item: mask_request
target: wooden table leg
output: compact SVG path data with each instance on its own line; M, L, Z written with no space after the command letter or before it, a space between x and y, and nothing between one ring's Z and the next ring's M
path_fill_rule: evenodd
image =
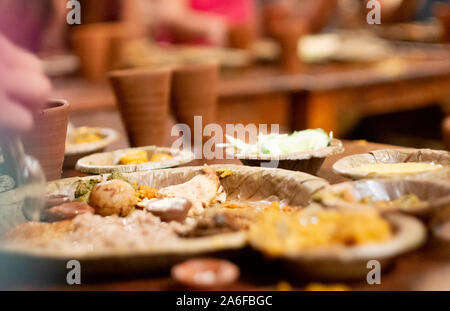
M306 116L306 128L321 128L327 132L332 131L337 135L339 134L338 113L338 104L333 95L333 92L323 92L320 91L316 92L311 92L309 95L305 104L306 106L305 112Z

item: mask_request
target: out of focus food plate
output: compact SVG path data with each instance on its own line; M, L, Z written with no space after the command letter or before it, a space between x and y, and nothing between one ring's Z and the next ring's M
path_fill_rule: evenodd
M295 171L300 171L311 174L316 174L327 157L334 155L339 154L344 152L344 147L341 141L336 139L332 139L329 146L312 151L308 151L279 155L257 154L256 155L250 154L241 154L236 152L231 148L227 148L227 154L232 157L240 160L244 165L253 166L270 166L271 164L275 164L277 168Z
M193 152L169 148L153 146L145 146L147 147L131 148L118 150L111 152L93 154L79 159L76 165L76 169L84 173L93 174L100 174L117 172L120 173L127 173L175 167L191 162L194 158ZM149 162L138 164L119 164L121 157L131 150L144 150L150 159L152 155L160 153L169 155L173 158L156 162Z
M388 241L380 243L375 243L352 246L344 246L340 245L317 248L311 248L299 250L286 250L283 254L275 256L286 264L291 271L303 278L328 281L332 281L355 280L365 278L368 272L367 264L372 260L377 260L383 269L387 267L394 259L400 255L418 248L426 242L426 228L420 221L413 217L399 214L391 214L382 216L389 223L393 231L393 237ZM253 247L265 253L267 252L264 239L251 239L250 242Z
M371 208L375 207L383 212L399 212L419 216L428 216L441 207L450 204L450 183L441 181L406 179L369 179L351 182L347 182L330 186L316 194L314 200L326 206L333 207L346 207L351 208L356 207L367 208ZM397 203L392 205L386 204L376 205L376 202L390 202ZM368 200L372 203L364 202Z
M102 152L105 148L118 139L119 135L114 129L107 128L93 127L83 127L75 129L75 131L83 130L85 134L94 135L100 138L100 139L93 141L80 143L76 143L72 141L70 135L66 140L66 147L65 152L64 167L74 167L77 161L81 158L94 153Z
M66 75L70 74L74 72L78 69L79 65L79 59L75 55L67 54L60 55L55 55L43 57L41 58L41 62L45 73L49 76L53 77Z
M447 171L450 166L450 152L427 149L386 149L382 150L378 150L362 154L353 155L342 158L333 165L334 172L350 179L377 178L385 178L402 177L427 179L444 178L448 173ZM385 173L361 171L359 168L364 165L382 164L396 164L398 163L415 163L432 164L436 166L434 170L411 173L412 172L398 173Z
M137 251L127 248L121 249L115 248L109 251L90 249L83 253L77 252L71 253L70 247L63 252L55 249L50 250L39 247L4 244L0 246L0 258L6 258L11 263L16 262L25 262L29 265L35 262L41 264L44 268L66 265L68 260L75 259L80 261L84 274L109 274L113 275L149 271L156 271L167 268L176 263L192 257L228 252L236 253L235 251L244 248L247 244L247 236L245 232L239 231L198 238L184 238L175 244L154 246ZM215 165L211 167L216 170L226 170L229 175L220 181L228 199L247 202L265 200L282 202L294 206L306 206L310 201L314 193L328 186L327 182L322 179L304 173L268 168L256 168L232 165ZM184 167L179 168L130 173L122 175L131 182L135 182L139 185L147 185L158 189L172 185L176 185L190 180L202 172L203 167ZM108 180L109 175L104 175L64 179L48 183L47 188L47 195L64 195L74 199L76 188L79 182L94 179Z

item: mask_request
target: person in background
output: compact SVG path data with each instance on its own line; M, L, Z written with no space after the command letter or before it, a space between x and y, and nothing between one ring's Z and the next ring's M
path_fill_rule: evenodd
M48 25L52 11L52 0L46 0L30 1L28 0L0 0L0 32L7 36L15 44L35 53L40 50L42 41L44 36L44 30Z
M5 131L18 133L30 130L33 124L32 112L39 109L47 100L51 91L51 86L50 82L44 74L39 61L36 57L23 49L15 45L0 33L0 132L2 135Z
M331 23L334 17L332 13L336 11L338 0L259 0L263 8L263 26L265 30L270 32L270 24L275 20L298 19L304 21L308 26L308 31L311 33L317 33Z
M0 32L7 36L13 43L33 53L46 54L58 53L64 50L64 43L65 33L67 26L65 17L67 10L65 1L57 0L0 0Z
M130 24L134 24L135 29L140 29L141 34L145 32L149 31L156 41L168 43L198 44L225 45L227 42L228 31L232 27L243 25L256 28L256 8L254 0L131 0L124 3L123 14L123 19ZM138 21L139 16L141 25L136 25Z

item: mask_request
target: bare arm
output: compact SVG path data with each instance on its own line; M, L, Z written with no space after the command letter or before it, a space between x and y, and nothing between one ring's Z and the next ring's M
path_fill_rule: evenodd
M144 22L150 28L159 25L164 25L175 31L187 36L192 35L204 35L211 43L220 45L225 43L225 39L227 34L227 26L225 21L217 15L194 11L190 9L186 0L139 0L141 13L144 14Z

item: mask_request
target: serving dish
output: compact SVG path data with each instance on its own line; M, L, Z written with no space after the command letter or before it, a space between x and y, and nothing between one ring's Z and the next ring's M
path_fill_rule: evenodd
M450 184L442 181L405 179L368 179L348 182L332 185L316 194L313 200L328 207L347 207L351 208L355 207L370 208L374 207L383 212L401 212L407 214L424 217L429 216L441 207L450 204ZM403 202L397 201L399 203L393 205L381 204L376 207L376 202L394 202L399 199L404 198ZM367 198L372 204L362 202ZM409 195L411 199L406 203Z
M93 154L79 159L76 164L76 169L84 173L95 174L100 174L116 172L122 173L126 173L174 167L191 162L194 158L193 152L163 147L151 146L145 146L147 147L131 148L118 150L111 152ZM149 158L153 155L159 153L167 154L172 156L172 158L163 161L155 162L149 162L138 164L130 164L124 165L118 164L121 158L126 152L131 150L143 150L147 152Z
M119 135L118 132L113 129L108 128L90 127L85 127L81 128L84 129L91 134L100 136L101 138L98 140L90 142L78 143L71 143L69 137L66 141L65 153L64 162L64 167L74 167L77 161L81 158L94 153L102 152L105 148L118 139Z
M418 248L426 242L426 230L423 224L418 220L410 216L398 214L390 214L382 216L389 224L393 232L393 237L387 241L380 243L373 243L351 246L344 246L340 245L325 247L286 250L281 254L274 256L268 252L263 239L250 239L251 245L256 249L260 250L270 258L275 258L281 260L287 267L293 273L303 278L324 280L325 281L334 281L353 280L365 278L370 270L367 264L372 260L376 260L381 266L383 270L391 264L394 259L400 255Z
M320 63L333 61L348 62L374 62L383 60L389 58L394 52L390 44L386 41L364 30L358 31L342 31L340 32L306 36L299 41L299 56L304 62L313 63Z
M387 149L372 151L367 153L348 156L341 159L333 165L333 171L338 174L354 180L366 178L388 178L397 177L420 178L428 179L429 178L445 178L447 170L450 166L450 152L427 149L408 149ZM431 163L442 167L433 171L411 174L388 174L358 171L360 170L356 169L362 165L371 164L383 164L386 163Z
M307 252L291 253L286 255L285 259L288 266L292 271L306 277L327 280L345 280L365 278L370 270L367 266L371 260L378 260L382 269L386 269L393 261L398 256L418 248L425 243L427 234L425 226L419 221L412 217L403 215L394 214L390 215L385 215L386 219L393 227L395 234L392 240L381 244L372 244L336 249L330 249L318 252Z
M274 167L294 171L299 171L311 174L317 174L318 171L327 157L344 152L344 147L341 141L337 139L331 139L330 145L327 147L321 148L314 151L310 151L287 154L279 155L273 155L259 154L255 155L251 154L240 154L229 148L227 150L227 155L230 157L239 159L244 165L259 167Z
M0 258L6 259L10 262L24 262L28 265L35 263L41 265L39 269L51 263L55 267L65 267L68 260L75 259L80 261L85 274L107 274L111 275L124 274L147 271L156 271L167 268L178 262L193 257L211 254L233 252L244 247L247 243L246 233L240 231L196 238L187 238L179 243L162 244L157 247L150 247L134 251L126 248L122 249L78 252L70 250L63 252L35 247L26 247L8 244L0 246ZM307 205L314 193L327 186L327 182L319 178L303 173L267 168L257 168L229 165L219 165L211 167L216 170L224 170L229 174L220 181L228 200L253 201L259 201L263 200L284 202L293 205ZM165 187L182 183L202 174L203 167L187 167L179 168L130 173L121 175L132 183L154 187L159 189ZM47 183L47 195L64 195L73 199L79 182L97 179L106 181L110 175L104 175L65 179L53 182ZM16 217L15 224L20 223L21 206L17 204L12 204L7 217L12 219ZM3 196L11 201L14 196L13 192ZM26 221L22 215L22 222Z

